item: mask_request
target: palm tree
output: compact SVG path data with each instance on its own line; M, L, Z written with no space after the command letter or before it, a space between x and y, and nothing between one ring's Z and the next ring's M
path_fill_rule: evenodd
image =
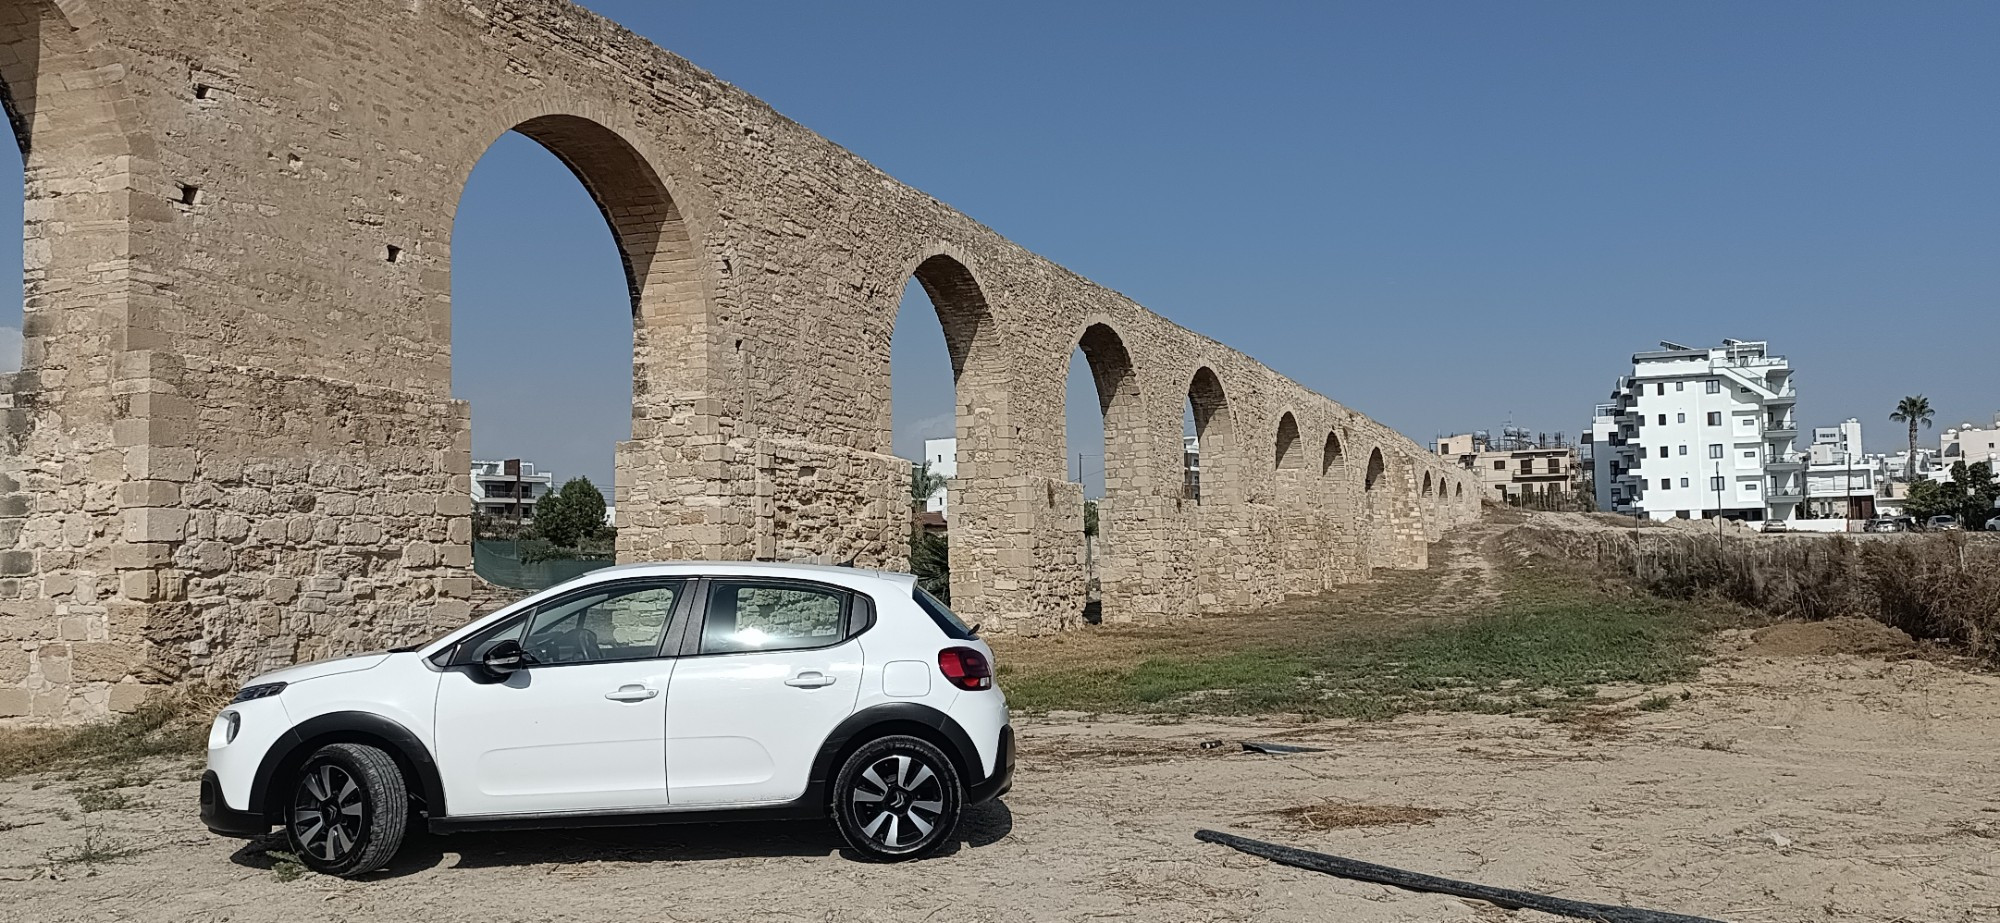
M912 465L911 494L910 499L913 508L921 509L930 497L946 486L947 478L943 475L931 471L929 463L926 461Z
M1906 422L1908 426L1908 441L1909 453L1906 465L1906 480L1914 482L1915 478L1916 451L1917 435L1919 423L1926 427L1932 425L1933 411L1927 399L1921 395L1906 397L1900 400L1890 419L1895 422Z

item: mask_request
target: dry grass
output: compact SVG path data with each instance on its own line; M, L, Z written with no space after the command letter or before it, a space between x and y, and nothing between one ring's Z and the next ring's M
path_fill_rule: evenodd
M1849 616L1875 619L1900 629L1915 638L1947 641L1980 658L2000 659L2000 542L1963 534L1867 536L1737 536L1721 541L1700 533L1676 529L1651 530L1638 548L1630 532L1579 530L1533 525L1515 531L1509 540L1518 554L1535 563L1585 565L1601 578L1632 584L1659 597L1680 600L1723 600L1781 619L1821 620Z
M233 694L232 688L193 683L149 700L133 713L81 727L61 728L22 727L0 730L0 779L30 772L62 770L121 771L135 761L158 756L197 756L202 752L211 721Z
M1313 832L1367 827L1427 825L1449 813L1443 810L1405 805L1377 805L1325 801L1259 812L1256 816L1273 817L1300 829Z

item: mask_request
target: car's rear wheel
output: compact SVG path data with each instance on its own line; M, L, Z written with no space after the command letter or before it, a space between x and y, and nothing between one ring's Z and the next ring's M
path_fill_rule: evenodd
M835 821L847 843L864 857L876 861L899 861L931 855L952 839L965 803L962 781L955 765L939 748L921 738L899 735L878 738L862 746L847 758L836 777L831 808Z
M409 811L406 783L395 761L381 749L360 744L340 743L321 747L306 760L294 779L284 823L292 852L303 865L316 871L342 877L354 877L379 869L393 857L404 837Z

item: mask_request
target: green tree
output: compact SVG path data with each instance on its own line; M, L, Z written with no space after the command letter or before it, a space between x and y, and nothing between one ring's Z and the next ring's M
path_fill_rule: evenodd
M1099 517L1097 500L1086 500L1084 504L1084 532L1086 536L1097 536L1099 529Z
M910 549L911 572L917 576L919 585L937 599L950 605L950 584L949 544L947 536L930 534L921 529L914 529L911 534Z
M1908 423L1908 445L1909 453L1906 468L1906 480L1915 482L1916 452L1917 435L1919 424L1928 427L1932 425L1933 411L1927 399L1921 395L1903 397L1890 417L1891 421Z
M931 471L928 461L912 464L912 474L910 490L910 501L913 509L922 509L930 497L946 486L947 480L943 475Z
M1960 513L1962 503L1955 490L1947 489L1947 485L1927 478L1911 482L1904 506L1905 514L1914 518L1920 525L1933 516Z
M1975 530L1983 529L1987 521L1995 516L1994 502L2000 496L2000 486L1995 486L1991 463L1984 461L1969 464L1961 459L1951 467L1952 481L1945 485L1946 493L1958 499L1960 508L1953 511L1960 519L1966 529Z
M596 537L605 526L606 508L602 494L587 477L578 477L565 482L561 489L544 497L535 504L534 521L536 533L553 545L565 548L574 548L582 541Z

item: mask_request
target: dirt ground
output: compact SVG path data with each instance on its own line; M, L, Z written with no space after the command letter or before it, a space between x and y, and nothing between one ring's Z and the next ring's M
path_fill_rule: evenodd
M11 921L593 921L797 920L922 921L1530 921L1556 918L1294 871L1193 839L1204 826L1450 878L1736 921L2000 921L2000 677L1913 655L1909 647L1855 626L1784 628L1721 634L1715 662L1684 687L1616 690L1626 706L1612 720L1570 724L1492 716L1415 717L1380 723L1154 722L1071 715L1017 717L1023 752L1014 793L970 815L952 852L932 860L884 867L853 860L823 825L671 828L414 837L390 868L363 881L281 876L258 845L207 835L196 818L196 765L169 761L134 767L112 796L133 802L85 813L77 797L97 782L48 773L0 781L0 920ZM1433 584L1439 593L1478 599L1487 575L1483 556L1454 549ZM1240 740L1278 739L1327 749L1279 757L1243 752ZM85 843L132 854L96 865L60 861Z

